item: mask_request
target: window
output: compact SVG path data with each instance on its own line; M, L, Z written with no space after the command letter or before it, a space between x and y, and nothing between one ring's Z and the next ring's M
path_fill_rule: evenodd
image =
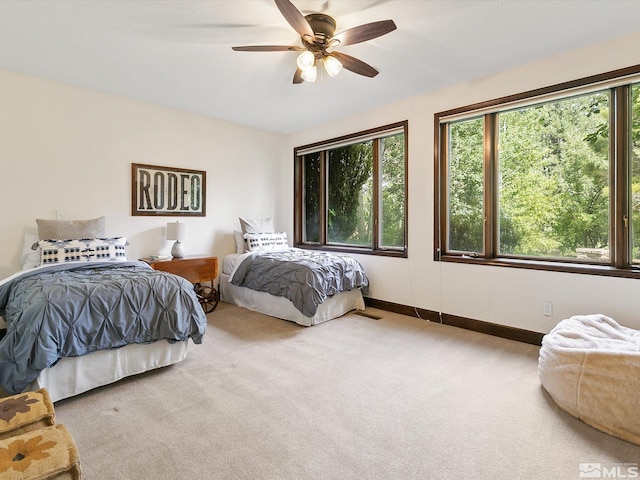
M483 252L484 205L483 200L483 167L484 163L483 136L484 123L482 117L464 121L452 123L450 127L449 174L449 181L448 190L450 194L449 249L456 251L477 252Z
M608 141L600 136L600 132L609 132L609 94L605 91L531 106L497 114L498 136L497 166L498 178L498 255L506 255L570 259L577 258L589 258L599 262L607 262L609 258L609 154Z
M632 178L631 183L632 187L630 192L631 196L630 200L632 207L632 219L637 219L633 222L632 235L632 258L634 264L640 264L640 85L637 84L632 87L631 91L632 103L631 146L631 164Z
M439 260L623 276L640 277L640 65L576 81L436 114L436 136L435 259Z
M406 256L407 152L406 134L408 121L301 147L295 148L295 245L307 248L400 256Z

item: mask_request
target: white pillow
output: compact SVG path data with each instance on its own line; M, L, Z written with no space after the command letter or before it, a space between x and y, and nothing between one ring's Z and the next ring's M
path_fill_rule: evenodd
M289 248L287 240L287 236L285 232L279 233L250 233L243 235L247 242L247 247L249 252L278 251L288 250Z
M234 231L234 238L236 246L236 252L237 254L241 254L245 253L246 249L246 243L242 232L235 230Z
M241 226L243 234L252 233L274 233L274 228L273 221L272 217L261 219L247 219L240 217L239 219Z
M38 244L39 240L39 236L35 234L24 233L24 237L23 246L21 259L22 263L22 269L27 270L39 266L41 262L41 250Z
M125 250L127 243L126 237L116 237L114 238L100 238L77 240L40 240L39 245L41 249L41 265L48 265L75 262L102 261L127 261Z

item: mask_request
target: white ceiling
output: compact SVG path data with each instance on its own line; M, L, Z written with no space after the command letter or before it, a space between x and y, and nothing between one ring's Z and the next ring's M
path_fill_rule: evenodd
M340 51L355 56L380 70L380 74L372 79L345 71L318 84L292 85L296 52L233 52L231 46L268 44L299 45L300 39L270 0L0 0L0 68L194 112L276 132L289 133L370 109L376 106L489 75L495 72L640 30L640 0L585 0L478 0L472 1L395 0L292 0L304 14L322 10L334 17L338 24L337 32L372 21L394 19L398 30L365 43L343 47Z

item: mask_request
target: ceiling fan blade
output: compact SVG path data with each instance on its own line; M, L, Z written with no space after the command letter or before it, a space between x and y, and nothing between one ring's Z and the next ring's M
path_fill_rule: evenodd
M303 49L302 47L296 46L267 45L261 45L257 46L241 46L231 47L235 51L245 51L258 52L281 51L299 51Z
M312 43L316 35L313 30L301 12L288 0L274 0L281 13L287 21L301 37L307 37L306 40Z
M383 20L362 25L348 29L334 36L331 40L338 40L341 46L356 44L373 39L386 34L396 29L397 28L393 20Z
M304 82L304 80L302 77L302 71L299 67L295 72L293 78L293 84L299 84Z
M329 54L334 57L341 62L344 68L358 74L372 78L376 76L380 72L374 68L366 63L356 58L346 54L334 51Z

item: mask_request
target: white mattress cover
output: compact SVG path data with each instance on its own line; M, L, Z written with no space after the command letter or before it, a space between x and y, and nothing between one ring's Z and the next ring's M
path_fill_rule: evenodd
M166 339L148 344L130 344L117 349L95 351L89 354L78 357L63 358L50 368L43 370L25 391L47 388L53 402L82 393L94 388L115 382L125 377L162 367L182 361L186 357L188 341L169 343Z
M232 253L225 256L223 262L223 266L222 273L229 275L231 275L244 257L245 257L245 254Z
M322 304L318 308L315 315L311 317L306 316L296 309L292 302L284 297L277 297L265 292L254 291L248 288L234 285L229 282L230 275L222 273L219 282L221 300L239 306L275 317L295 322L305 326L312 326L341 316L353 310L365 310L363 295L359 289L342 292L329 298Z

